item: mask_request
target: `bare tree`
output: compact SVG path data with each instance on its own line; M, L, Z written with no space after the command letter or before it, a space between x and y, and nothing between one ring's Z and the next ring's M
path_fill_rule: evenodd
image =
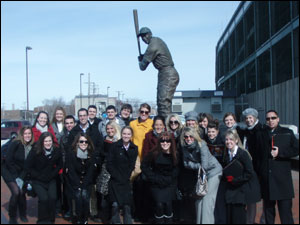
M45 99L43 102L44 106L44 110L48 112L50 119L52 118L56 107L59 106L63 107L65 110L67 115L75 115L75 105L74 100L73 100L68 103L66 103L64 99L61 97L57 98L59 99L55 98L49 99Z

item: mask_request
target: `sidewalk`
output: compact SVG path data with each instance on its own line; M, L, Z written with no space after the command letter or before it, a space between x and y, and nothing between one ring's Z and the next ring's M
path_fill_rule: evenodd
M7 224L9 219L8 214L8 206L10 195L11 195L9 189L1 177L1 224ZM293 200L293 210L294 220L295 224L299 224L299 172L297 171L293 171L292 173L295 193L295 197ZM35 224L37 219L37 198L33 198L29 197L28 199L27 197L27 210L28 220L29 220L28 224ZM259 223L259 219L261 215L262 211L262 204L260 203L257 207L257 212L256 223ZM61 218L56 218L55 224L59 224L72 224L71 223ZM277 210L276 220L276 224L280 224L280 220L279 217L278 212ZM96 224L92 221L89 221L90 224ZM23 223L19 220L17 221L21 224Z

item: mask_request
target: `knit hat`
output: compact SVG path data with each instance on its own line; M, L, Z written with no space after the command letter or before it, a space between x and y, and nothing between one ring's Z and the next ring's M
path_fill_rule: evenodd
M258 118L258 113L256 109L252 108L249 108L245 109L242 113L243 116L245 117L249 115L251 115L256 118Z
M189 111L191 112L187 112L185 115L185 119L186 121L191 120L197 121L198 119L198 113L194 111Z

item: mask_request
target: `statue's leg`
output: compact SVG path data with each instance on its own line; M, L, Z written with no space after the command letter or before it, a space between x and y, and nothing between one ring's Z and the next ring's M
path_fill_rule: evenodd
M163 115L161 116L167 117L171 112L172 99L174 95L174 93L179 82L179 77L177 71L174 69L169 69L168 71L162 72L159 73L159 77L157 91L157 97L158 115Z

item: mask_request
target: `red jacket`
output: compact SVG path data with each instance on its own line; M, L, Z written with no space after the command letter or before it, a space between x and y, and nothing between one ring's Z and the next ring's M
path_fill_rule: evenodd
M145 137L143 145L142 154L142 158L146 158L145 157L158 143L158 137L157 137L153 134L153 130L149 131L145 136Z
M39 131L35 126L33 127L32 127L34 138L34 142L36 143L39 139L39 138L41 135L42 134L41 131ZM49 132L53 135L54 139L53 138L54 144L57 148L59 145L53 129L51 125L49 125L48 128L48 132Z

